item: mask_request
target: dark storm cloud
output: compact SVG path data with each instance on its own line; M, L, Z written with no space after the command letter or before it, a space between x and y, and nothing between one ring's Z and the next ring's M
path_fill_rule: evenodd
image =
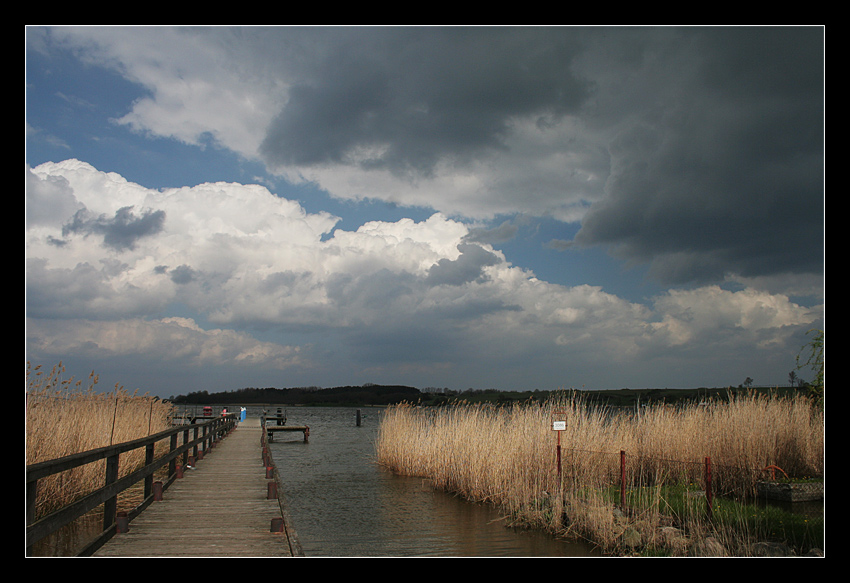
M518 226L508 221L505 221L498 226L492 229L478 228L471 228L469 233L464 239L465 241L489 244L501 243L510 240L515 237L519 229Z
M462 252L456 260L441 259L430 268L426 280L429 285L459 285L482 280L484 267L497 264L499 260L494 254L477 245L469 244L462 244L457 247Z
M289 60L297 64L299 77L290 89L289 100L268 131L261 150L272 165L319 165L329 163L355 163L365 168L381 168L403 173L428 174L443 156L455 163L462 163L484 151L504 148L503 139L511 116L538 115L549 120L576 110L587 95L587 86L569 70L576 46L571 34L559 29L493 28L425 28L333 29L299 29L288 31L289 43L308 49L315 48L312 59L302 53Z
M124 207L116 211L114 218L105 215L95 216L85 208L76 212L70 222L63 226L62 232L64 237L72 233L87 235L94 234L103 236L104 245L117 250L132 249L137 241L141 238L155 234L162 230L165 219L165 212L149 210L142 212L141 216L136 216L132 207Z
M630 262L650 264L652 275L667 283L716 281L730 275L751 276L822 272L824 129L823 30L819 27L642 27L354 28L287 29L282 56L292 80L288 101L269 129L261 150L271 165L315 166L338 165L387 170L413 178L430 175L439 161L460 165L496 152L506 154L511 119L537 119L541 133L568 118L574 133L560 146L565 158L577 151L606 152L607 158L582 159L572 171L604 181L604 192L592 192L590 208L573 245L603 245ZM553 176L524 174L511 193L492 194L519 199ZM549 184L546 190L566 202L577 197L578 184Z
M190 283L195 280L197 276L197 272L187 265L181 265L174 269L169 275L170 279L175 283L179 285L184 285Z
M671 283L702 282L728 275L759 276L783 272L818 273L823 269L824 180L823 34L820 28L725 28L682 31L683 48L676 58L659 56L655 65L645 65L638 71L656 84L657 109L647 108L620 129L610 145L611 172L606 185L607 198L590 209L574 242L583 245L604 244L629 261L649 262L654 276Z
M330 277L327 284L327 296L337 305L343 307L358 306L370 310L382 310L386 309L395 302L411 294L412 288L415 284L415 277L408 273L397 274L387 269L383 268L366 276L356 276L349 274L335 274Z

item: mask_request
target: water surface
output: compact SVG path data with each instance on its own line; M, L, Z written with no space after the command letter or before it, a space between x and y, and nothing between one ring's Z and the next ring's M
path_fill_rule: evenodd
M356 410L347 408L289 408L285 409L288 425L306 425L310 427L309 443L304 443L302 433L278 433L270 448L283 483L283 495L294 527L306 556L365 557L571 557L592 555L590 547L563 541L545 533L507 527L498 512L490 505L470 503L451 495L433 490L425 479L396 476L375 464L374 444L382 409L362 409L361 426L356 425Z

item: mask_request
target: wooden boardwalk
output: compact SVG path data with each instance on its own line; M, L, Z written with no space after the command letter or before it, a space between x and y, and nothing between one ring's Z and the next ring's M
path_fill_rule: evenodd
M154 502L129 524L129 530L115 535L95 553L95 557L269 557L300 556L300 549L295 534L288 526L283 506L276 497L268 500L269 482L275 481L266 477L261 441L262 431L259 419L250 418L238 424L237 428L197 462L194 469L184 469L183 478L178 479L164 492L162 500ZM277 529L282 520L283 528Z

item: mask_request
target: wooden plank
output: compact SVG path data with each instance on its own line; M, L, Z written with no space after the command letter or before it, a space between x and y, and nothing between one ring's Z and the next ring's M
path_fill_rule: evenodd
M194 469L185 469L183 478L176 481L165 491L162 501L155 502L130 523L128 532L117 534L93 556L176 557L269 557L292 556L289 535L285 532L271 532L272 520L281 517L281 507L277 499L267 499L268 483L262 457L261 428L258 419L246 419L229 435L197 461Z
M304 426L273 426L267 425L266 430L270 432L279 431L308 431L310 427Z

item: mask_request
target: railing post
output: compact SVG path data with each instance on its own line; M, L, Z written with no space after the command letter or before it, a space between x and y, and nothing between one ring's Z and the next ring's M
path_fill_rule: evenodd
M202 447L199 453L199 458L197 459L202 459L207 451L209 447L209 443L210 429L209 425L205 424L203 427L202 443L201 441Z
M189 430L185 429L183 433L183 444L184 448L189 442ZM189 453L187 448L183 453L182 467L185 467L188 463Z
M713 510L712 475L710 457L705 457L705 487L708 517L711 518Z
M143 495L144 499L146 499L153 494L153 475L151 474L146 476L144 480ZM154 460L155 450L155 444L152 443L145 446L145 465L146 467L152 464Z
M35 522L37 494L38 480L34 480L27 484L26 493L26 514L27 524L31 524Z
M170 449L169 451L173 453L177 448L178 442L178 435L179 434L175 433L170 436ZM176 459L171 459L169 463L169 467L168 472L169 477L174 476L176 472Z
M103 530L107 530L115 522L117 506L117 494L104 502L103 521ZM117 481L119 465L119 455L115 454L106 458L105 487Z
M175 427L144 439L83 452L44 462L27 465L25 497L27 529L26 536L26 546L28 554L32 549L32 545L50 535L67 524L98 506L103 508L103 532L80 552L84 554L100 544L115 532L119 516L117 511L118 485L123 489L136 485L144 485L144 500L129 515L140 511L152 500L162 500L164 485L162 481L154 481L154 472L161 468L169 470L169 478L175 477L181 456L177 452L180 432L184 434L182 457L187 460L189 428ZM104 484L86 497L38 519L38 491L44 486L42 478L93 462L104 464ZM123 483L127 478L120 478L119 465L120 455L138 448L145 448L145 467L138 470L139 478L133 478L133 483ZM203 450L198 447L212 437L212 428L223 426L220 420L215 423L203 424L203 436L199 440L200 426L194 426L195 436L193 446L198 453L197 459L203 459ZM170 437L171 444L167 462L156 460L160 443Z
M198 457L198 446L197 441L199 434L199 428L195 425L193 432L193 441L195 441L196 442L193 448L193 453L192 458L193 456L196 460Z

